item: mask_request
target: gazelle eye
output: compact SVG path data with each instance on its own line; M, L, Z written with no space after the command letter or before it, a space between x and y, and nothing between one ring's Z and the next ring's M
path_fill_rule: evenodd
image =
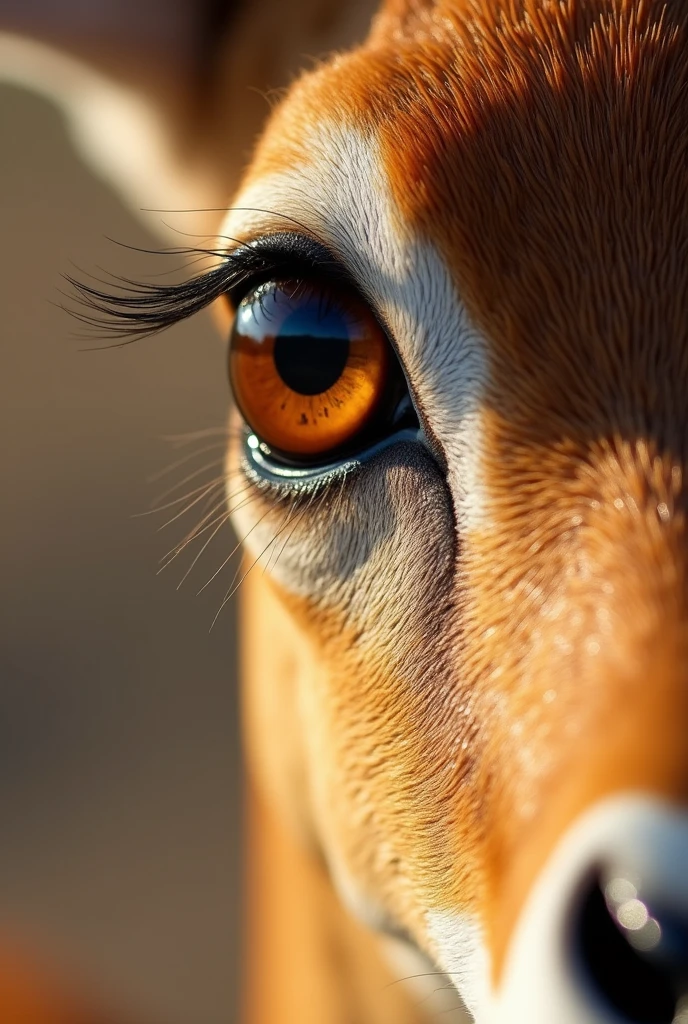
M350 449L377 427L399 400L399 381L404 379L386 336L369 309L351 288L287 280L267 282L249 293L238 306L230 342L230 379L239 410L260 441L292 461L315 463L325 454Z

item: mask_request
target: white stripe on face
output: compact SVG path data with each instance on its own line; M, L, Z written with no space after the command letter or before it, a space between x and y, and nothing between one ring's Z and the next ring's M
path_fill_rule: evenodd
M412 237L395 205L376 143L353 128L328 124L317 126L303 142L304 164L257 180L240 193L222 227L222 237L254 237L292 226L285 216L303 224L338 254L389 327L400 353L418 403L447 460L448 482L455 501L458 531L469 530L485 522L485 504L480 483L481 402L487 378L486 342L471 323L444 260L430 242Z
M489 960L481 930L474 918L467 914L441 911L428 911L426 915L426 926L431 950L437 963L452 981L466 1006L476 1021L484 1021L491 997L489 978Z

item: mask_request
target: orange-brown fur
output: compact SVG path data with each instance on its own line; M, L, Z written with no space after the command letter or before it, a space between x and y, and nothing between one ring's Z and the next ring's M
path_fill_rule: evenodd
M485 5L469 31L490 41L484 46L459 42L458 77L442 107L457 110L421 148L389 143L392 178L404 216L437 241L456 272L460 293L491 342L493 385L487 400L484 441L492 523L483 534L467 539L464 563L466 604L462 619L465 676L494 703L490 666L501 666L498 694L507 700L499 721L491 721L482 774L490 814L488 924L497 975L517 910L559 831L592 800L618 789L645 789L684 801L688 794L686 653L685 396L688 379L688 115L683 98L688 80L688 14L684 5L614 3L522 4L505 20L496 4ZM558 708L543 704L542 695L554 687ZM460 7L455 16L459 38L467 38ZM496 630L488 645L479 639L490 626ZM495 564L507 567L501 579L491 572ZM524 733L514 738L512 723L521 723Z
M294 611L320 666L322 756L331 761L331 793L342 809L319 826L393 918L422 943L421 906L475 910L486 928L496 982L518 911L550 849L577 813L603 795L634 787L684 802L688 796L685 501L688 263L688 113L684 100L688 68L687 12L680 3L472 3L388 4L366 47L302 82L278 113L250 171L251 180L309 162L300 142L306 124L350 123L380 143L402 223L438 247L454 273L459 293L489 341L491 380L482 418L487 528L458 538L457 564L445 576L434 561L431 525L426 543L408 559L432 564L434 585L406 597L398 593L402 562L388 561L383 579L368 581L365 641L347 588L314 594L305 612ZM391 653L393 624L401 619L413 637ZM371 811L356 831L356 798L364 787ZM400 494L392 503L400 520L419 514ZM381 847L394 851L384 866L375 861ZM429 676L428 646L433 644L434 679ZM441 494L439 482L425 481L426 490Z

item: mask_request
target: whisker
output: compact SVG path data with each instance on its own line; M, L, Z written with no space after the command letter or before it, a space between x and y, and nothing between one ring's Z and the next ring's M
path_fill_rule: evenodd
M245 507L258 497L254 495L238 504L235 508L229 509L220 517L220 521L209 537L206 540L198 552L182 577L177 587L179 589L191 572L209 545L220 530L231 518L231 515L240 508Z
M214 443L188 453L169 465L148 477L147 483L154 483L188 462L200 456L218 448L225 447L224 441L215 441Z
M437 971L430 971L417 974L404 976L404 977L393 980L384 986L384 990L397 985L408 981L432 977L438 977L442 978L447 977L451 977L459 972Z
M456 992L456 987L452 984L440 986L435 988L425 996L422 998L417 1000L418 1005L422 1005L426 1003L438 993L445 991L451 991Z
M256 565L275 541L277 540L285 528L284 524L254 560L235 585L226 593L213 621L210 628L212 630L225 606L239 590L243 583ZM297 523L303 516L305 509L298 518ZM263 516L259 522L265 517Z
M297 519L292 528L285 539L283 544L279 550L275 559L275 561L272 567L273 571L276 567L279 560L282 556L299 525L304 515L300 515ZM286 530L286 523L285 528Z
M252 526L246 535L240 539L232 550L220 566L199 590L196 596L198 596L202 593L227 565L231 559L245 542L251 534L260 524L273 510L269 507L263 514ZM217 619L217 614L211 626L211 629ZM223 604L218 612L222 610Z
M195 490L201 490L201 492L197 497L158 528L159 533L160 532L185 515L211 492L218 492L224 487L224 476L209 484L204 488ZM177 502L171 503L176 504Z
M301 509L301 513L298 517L292 528L278 552L272 567L273 571L284 552L289 542L292 538L301 521L309 511L314 502L319 495L315 491L310 497L306 505ZM286 521L277 536L287 527L293 510L298 502L294 502L291 507ZM267 564L263 571L264 572L269 568L272 555L272 553Z
M181 578L177 586L179 590L216 535L229 520L231 516L231 512L227 511L220 517L218 524L203 544Z
M210 628L210 632L213 629L221 613L226 605L231 599L251 571L274 541L277 537L273 537L254 560L235 586L241 563L239 565L236 570L229 589L228 589L212 622ZM272 510L270 509L254 524L248 534L237 545L234 551L241 547L250 534L263 520Z
M221 427L207 428L175 435L163 435L162 439L178 447L182 447L196 440L201 440L211 436L223 435L229 438L233 433L227 425Z
M211 462L207 463L193 471L179 481L156 496L153 500L155 504L155 510L162 508L157 503L197 477L213 469L222 464L224 460L215 459Z
M229 516L247 504L245 499L237 505L231 508L224 508L228 503L239 495L250 489L250 484L227 497L223 496L203 517L178 544L172 547L160 561L164 562L163 569L167 567L187 546L213 526L217 522L217 518L212 518L218 510L223 507Z
M241 492L239 491L233 492L233 495L226 495L224 486L219 501L216 501L217 493L211 493L201 507L200 511L203 517L204 516L212 504L216 502L210 510L210 514L219 507L229 501L232 497ZM227 483L228 477L223 477L223 486Z
M283 526L285 530L291 520L292 515L297 505L297 502L292 502L289 509L285 520ZM262 571L263 575L269 571L272 558L277 549L273 547L267 562L264 566ZM281 550L275 560L275 566L281 552ZM287 537L287 542L289 538Z
M199 537L209 529L217 522L218 518L226 514L225 502L224 498L215 504L213 508L188 532L184 538L170 549L160 560L161 566L158 572L161 572L198 537ZM216 514L221 507L223 510L217 518Z
M433 1017L440 1017L446 1015L450 1013L456 1013L464 1009L464 1005L461 1001L452 1006L449 1008L437 1011L433 1011Z
M197 487L188 492L184 495L168 502L164 504L132 515L132 518L140 518L147 517L166 510L179 504L202 491L208 486L217 485L224 480L224 476L220 476L215 478L209 485L204 484Z

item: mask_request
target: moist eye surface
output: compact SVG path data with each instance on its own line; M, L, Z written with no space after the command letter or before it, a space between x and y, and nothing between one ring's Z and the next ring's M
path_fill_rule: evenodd
M239 304L230 342L230 377L237 404L249 427L261 441L291 460L309 462L325 461L330 455L355 445L377 421L388 402L391 382L399 378L393 366L396 361L386 336L372 313L352 288L329 283L288 280L267 282L250 292Z

